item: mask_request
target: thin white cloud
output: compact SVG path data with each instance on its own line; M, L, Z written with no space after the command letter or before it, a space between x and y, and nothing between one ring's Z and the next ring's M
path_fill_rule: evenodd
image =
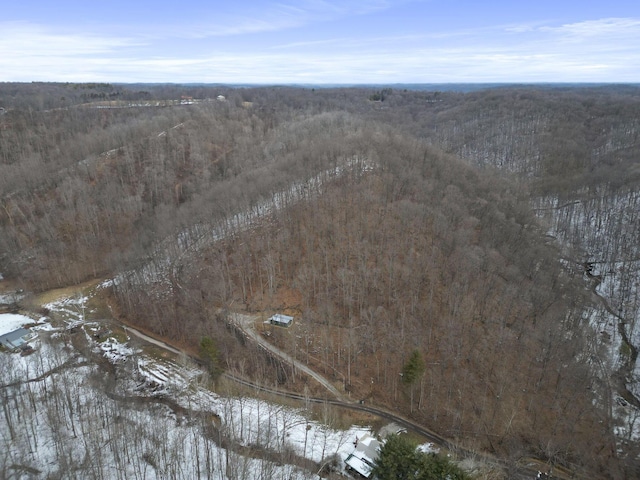
M461 38L478 35L478 30L468 30L464 31L423 33L413 34L391 35L378 35L366 37L361 36L353 37L337 37L333 38L308 41L300 41L276 45L270 48L274 50L281 50L320 46L335 45L339 45L340 50L375 47L376 50L388 48L393 48L401 44L406 45L407 42L422 42L432 40L439 40L457 38Z
M408 3L412 0L397 1L379 0L350 0L336 1L314 0L299 0L289 3L280 2L276 5L284 9L291 9L300 12L333 16L360 15L372 13L388 9L402 3Z
M526 33L534 31L534 27L530 25L517 25L513 26L509 26L505 28L505 31L511 33L519 34Z
M352 83L433 82L441 81L460 82L504 81L633 81L620 65L579 58L561 53L519 53L514 51L470 48L460 49L435 49L413 50L404 55L398 55L392 52L329 53L310 56L306 55L277 54L269 55L259 54L238 56L221 54L205 58L188 60L165 58L142 62L142 66L149 71L162 72L163 78L175 78L175 81L244 82L270 83L303 82ZM184 77L185 67L190 73L188 78ZM131 68L140 63L136 61L130 63Z
M300 27L309 22L308 16L303 13L269 11L259 15L228 16L222 15L217 16L215 20L202 22L193 22L189 24L175 24L170 26L156 27L153 35L160 37L199 38L237 36L280 31Z
M542 27L540 30L560 35L582 39L586 39L601 36L633 36L636 38L640 37L640 19L632 18L603 18L605 19L592 20L567 24L556 27Z
M190 18L188 23L182 24L178 21L157 29L155 34L161 36L172 36L186 38L200 38L234 36L267 32L273 32L297 28L312 24L382 11L400 3L414 2L422 0L403 0L394 2L379 0L363 0L335 1L313 0L298 0L294 2L283 2L269 3L258 9L244 11L242 15L231 14L223 12L218 13L213 18L200 22Z
M332 45L340 44L344 45L345 42L351 42L354 40L350 38L329 38L331 39L326 39L310 41L304 41L292 42L284 44L277 45L269 48L273 50L278 50L297 49L303 47L312 47Z
M99 36L88 33L53 32L41 26L22 22L11 22L7 23L0 23L0 65L5 58L19 56L48 56L62 53L66 56L83 55L94 55L107 53L115 51L123 47L141 45L141 41L130 38L123 38Z

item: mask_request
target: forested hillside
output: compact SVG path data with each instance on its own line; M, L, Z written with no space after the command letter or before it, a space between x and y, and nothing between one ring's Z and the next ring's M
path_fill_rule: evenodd
M228 311L268 314L285 311L297 317L291 329L270 329L270 341L335 381L351 397L399 411L466 447L488 452L515 463L521 457L536 457L590 478L629 478L638 475L640 390L637 380L639 251L638 189L640 150L640 90L626 87L580 88L497 88L469 93L355 89L244 88L77 85L0 85L0 181L0 273L30 290L43 290L97 278L114 278L114 307L127 321L197 350L203 336L216 339L223 367L287 389L302 390L304 380L276 362L266 363L229 327Z

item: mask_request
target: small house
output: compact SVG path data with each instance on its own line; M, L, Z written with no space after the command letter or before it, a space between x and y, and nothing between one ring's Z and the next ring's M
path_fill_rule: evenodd
M9 350L13 351L18 349L25 345L30 341L34 339L37 335L36 333L31 331L24 328L20 328L18 329L0 336L0 344Z
M269 322L273 325L285 327L289 327L292 323L294 318L293 317L281 314L274 314L273 316L269 318Z
M371 477L371 473L375 465L381 445L381 442L376 439L369 434L365 434L362 438L356 439L354 451L349 455L345 461L347 471L357 475L359 477L367 479Z

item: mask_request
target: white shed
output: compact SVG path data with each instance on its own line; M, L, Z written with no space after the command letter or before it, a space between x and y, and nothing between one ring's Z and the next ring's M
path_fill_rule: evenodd
M274 314L273 316L269 318L269 322L274 325L286 327L289 327L292 323L294 318L293 317L281 314Z

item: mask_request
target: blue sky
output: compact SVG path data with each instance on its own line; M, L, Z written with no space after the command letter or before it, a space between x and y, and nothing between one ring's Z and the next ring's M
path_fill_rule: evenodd
M55 81L280 83L431 83L454 82L640 82L640 1L630 1L578 0L479 1L461 0L325 0L181 1L113 0L102 2L71 0L5 1L0 13L0 81Z

